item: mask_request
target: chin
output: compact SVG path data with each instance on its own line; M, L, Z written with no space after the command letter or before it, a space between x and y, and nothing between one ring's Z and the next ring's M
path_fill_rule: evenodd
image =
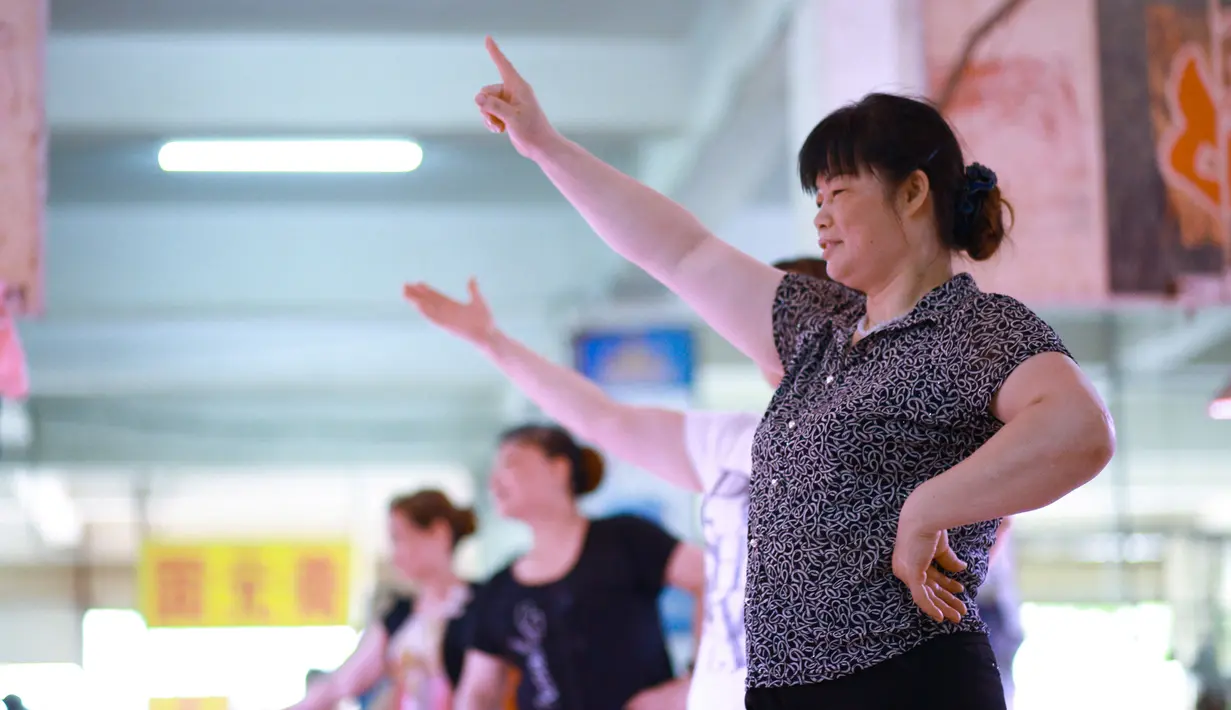
M497 498L495 501L495 507L496 511L501 517L518 519L518 506L515 505L505 500Z

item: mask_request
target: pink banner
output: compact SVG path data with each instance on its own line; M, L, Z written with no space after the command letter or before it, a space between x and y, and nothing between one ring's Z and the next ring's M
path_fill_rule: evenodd
M9 307L19 315L41 313L44 305L43 248L47 134L44 104L44 55L46 39L48 6L46 0L0 0L0 105L4 118L0 134L0 280L9 285L6 294Z
M1005 195L1014 208L1015 222L1009 240L998 255L988 262L960 265L973 273L982 288L1011 295L1033 305L1097 303L1109 299L1097 22L1095 0L1030 0L985 39L965 72L947 112L967 150L967 162L981 162L997 172ZM936 96L955 65L970 32L1001 5L1001 0L927 0L924 9L925 51L931 95Z

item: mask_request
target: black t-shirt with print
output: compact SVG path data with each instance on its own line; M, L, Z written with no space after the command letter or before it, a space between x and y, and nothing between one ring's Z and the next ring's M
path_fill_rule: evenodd
M545 585L525 586L514 578L511 565L497 573L480 592L474 604L476 620L472 648L510 663L521 671L516 701L522 710L620 710L638 692L670 680L674 676L663 635L658 603L669 559L679 541L655 524L629 515L591 521L577 563L562 579Z

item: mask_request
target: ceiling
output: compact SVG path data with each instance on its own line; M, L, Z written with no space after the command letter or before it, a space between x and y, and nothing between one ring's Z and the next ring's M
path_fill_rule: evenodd
M82 471L103 463L116 492L81 485L83 497L125 498L134 471L208 466L255 475L263 466L282 470L451 461L481 473L495 432L530 409L473 349L423 323L398 297L403 281L423 279L459 295L468 276L477 276L501 324L532 347L566 363L577 328L697 322L678 302L644 286L592 233L536 168L478 122L470 97L495 74L482 50L482 34L500 35L563 132L612 164L680 198L728 241L766 261L807 250L790 207L793 156L788 137L783 21L787 0L55 0L48 56L49 182L46 315L21 324L32 370L36 446L24 454L36 464ZM1210 499L1228 439L1200 413L1205 399L1231 367L1231 319L1192 320L1175 310L1152 308L1106 317L1086 311L1047 312L1084 364L1106 377L1117 346L1136 354L1130 380L1136 416L1125 431L1159 455L1137 466L1161 501L1168 471L1194 482L1176 508ZM192 175L161 173L155 152L166 139L205 136L374 135L412 136L425 147L424 165L409 175L350 176ZM698 403L719 408L757 408L767 394L754 367L703 328ZM275 500L295 484L284 481L253 492ZM1182 459L1192 449L1208 459Z
M80 33L279 33L288 32L321 33L511 34L656 37L681 38L692 29L707 0L622 0L618 3L561 0L322 0L53 0L51 15L52 31Z
M62 204L101 203L298 203L388 204L425 203L560 202L559 194L534 165L516 153L508 143L484 134L416 137L424 151L423 165L408 174L295 175L163 173L158 166L157 153L165 140L176 137L78 136L53 134L49 148L49 200L53 207ZM574 135L574 139L601 158L626 171L636 170L637 140L625 135Z

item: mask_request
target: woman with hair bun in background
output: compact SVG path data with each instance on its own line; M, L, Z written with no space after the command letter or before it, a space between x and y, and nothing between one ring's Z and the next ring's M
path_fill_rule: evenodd
M375 706L379 710L451 710L454 687L460 678L466 646L473 631L474 586L460 579L453 570L454 551L458 542L476 531L476 519L472 510L457 508L440 490L425 490L393 499L389 507L389 529L394 567L417 589L414 596L397 596L386 612L365 631L355 651L338 670L311 684L305 698L289 710L331 710L343 699L360 697L385 676L391 681L389 691L379 696Z
M497 706L509 667L518 670L517 707L539 710L633 710L682 707L688 679L674 679L661 624L658 599L665 586L681 587L700 599L704 586L704 562L700 548L680 541L653 523L627 514L590 521L577 508L577 497L595 490L601 482L605 465L596 450L580 446L560 427L530 425L509 430L502 437L489 484L500 515L525 522L534 533L531 549L485 583L474 604L475 630L458 693L456 710L485 710Z

